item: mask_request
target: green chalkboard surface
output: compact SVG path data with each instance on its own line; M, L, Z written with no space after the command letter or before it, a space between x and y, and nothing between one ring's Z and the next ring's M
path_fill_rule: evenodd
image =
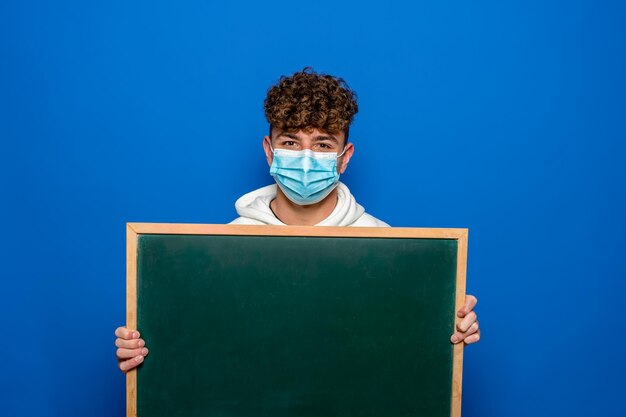
M399 238L373 237L142 233L136 235L136 324L151 351L136 375L136 415L141 417L206 416L268 417L397 416L452 416L454 349L448 338L454 332L457 285L458 240L446 238Z

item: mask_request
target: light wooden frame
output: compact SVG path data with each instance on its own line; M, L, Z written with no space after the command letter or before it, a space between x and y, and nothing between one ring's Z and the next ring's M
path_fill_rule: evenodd
M333 237L400 238L445 239L457 240L457 270L455 312L464 305L466 288L468 229L462 228L405 228L298 226L217 225L213 224L132 223L127 223L127 294L126 298L127 318L127 327L135 330L137 326L137 243L139 235L150 234L203 235L231 235ZM463 354L463 342L453 347L453 369L451 411L451 417L461 417ZM136 417L137 369L127 372L126 392L127 404L127 417ZM455 326L461 320L455 315Z

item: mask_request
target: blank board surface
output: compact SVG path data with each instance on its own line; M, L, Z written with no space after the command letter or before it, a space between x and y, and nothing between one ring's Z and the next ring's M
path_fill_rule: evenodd
M314 236L171 234L139 234L136 241L136 323L151 352L136 374L136 415L141 417L174 416L298 416L450 416L453 405L454 347L448 342L455 325L458 241L454 239Z

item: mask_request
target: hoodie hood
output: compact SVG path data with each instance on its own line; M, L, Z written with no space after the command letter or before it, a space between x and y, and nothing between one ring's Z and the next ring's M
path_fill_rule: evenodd
M275 198L277 190L277 185L273 184L256 190L246 194L241 197L236 201L235 206L237 212L241 217L232 222L234 224L253 224L276 225L285 225L273 213L269 206L270 202ZM365 215L371 217L365 214L364 208L358 203L348 189L349 188L339 181L337 188L338 203L332 213L325 219L316 225L319 226L348 226L353 225Z

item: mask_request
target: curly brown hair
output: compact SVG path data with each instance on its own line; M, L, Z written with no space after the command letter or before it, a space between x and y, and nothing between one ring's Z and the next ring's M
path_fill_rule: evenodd
M326 74L316 73L310 66L290 76L282 76L277 83L268 90L267 96L264 102L265 114L270 126L270 135L272 127L284 131L294 131L303 130L308 131L315 128L329 133L338 132L344 132L347 140L350 125L354 116L358 111L358 106L356 94L343 79Z

